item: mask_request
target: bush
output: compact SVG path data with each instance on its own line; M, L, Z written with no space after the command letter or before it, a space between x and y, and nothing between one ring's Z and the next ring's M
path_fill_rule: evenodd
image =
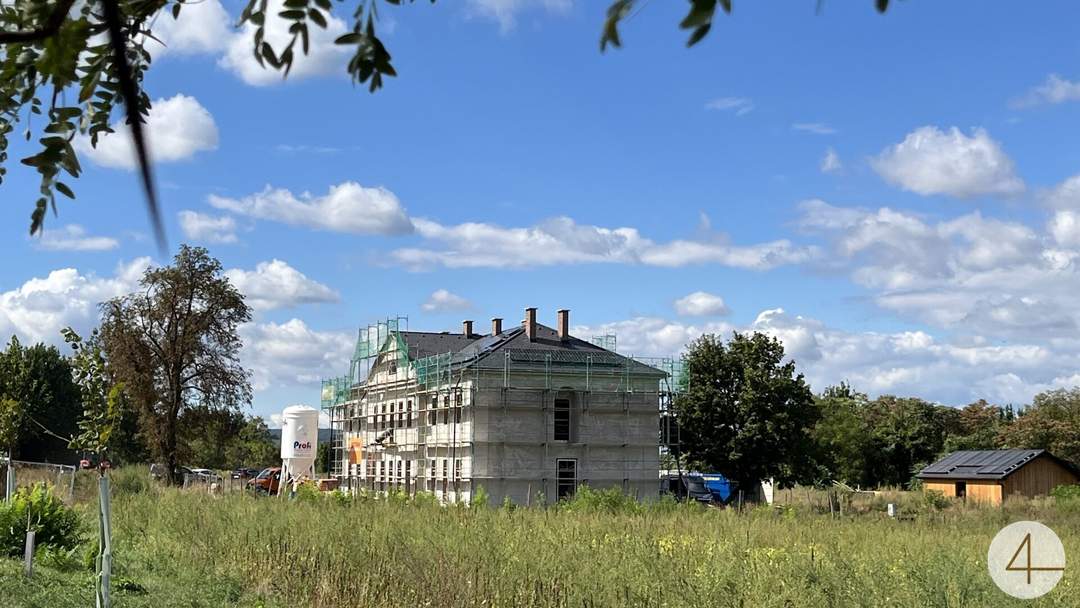
M65 505L48 484L42 482L29 487L19 488L8 503L0 505L0 555L19 556L24 552L27 524L36 534L35 542L38 547L52 547L62 549L70 549L78 545L80 538L79 518L76 512Z
M1058 502L1071 502L1076 501L1080 502L1080 485L1074 484L1068 485L1060 485L1054 488L1051 492L1051 496Z
M130 466L116 469L109 473L110 483L114 496L127 495L135 495L150 491L151 487L151 479L149 474L145 468L141 466Z
M307 502L311 503L320 500L320 493L315 483L311 481L306 481L300 483L295 492L294 499L300 502Z
M924 500L927 507L932 510L941 510L950 506L952 502L949 498L945 497L944 493L938 490L929 490L924 493Z
M470 501L470 507L475 508L481 508L488 507L490 502L490 496L481 484L471 496Z
M594 490L587 485L583 485L578 488L573 497L560 503L560 508L570 511L618 513L635 513L641 509L640 503L631 496L625 494L618 488L614 487L602 490Z

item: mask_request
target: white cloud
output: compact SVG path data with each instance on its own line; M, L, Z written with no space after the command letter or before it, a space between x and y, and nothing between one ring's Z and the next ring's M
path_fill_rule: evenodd
M164 55L173 54L183 55L216 53L224 50L235 33L231 26L232 20L221 4L219 0L199 0L199 2L183 3L179 18L174 19L171 13L171 6L165 7L158 15L153 25L153 32L158 41L148 39L146 46L156 60Z
M118 240L112 237L92 236L80 225L71 224L60 227L42 230L36 245L42 249L58 251L103 251L115 249L119 246Z
M258 263L254 270L231 269L226 271L226 275L236 288L245 295L247 302L256 310L264 310L295 307L302 304L336 302L340 299L339 295L329 287L309 278L283 261L275 259L271 261Z
M505 33L514 28L519 14L528 10L542 9L550 13L564 13L570 10L573 5L573 0L468 0L467 5L470 12L478 16L494 20L499 23L500 29Z
M1056 74L1050 74L1045 82L1029 91L1026 95L1010 102L1010 106L1017 109L1025 108L1045 104L1059 104L1065 102L1080 100L1080 82L1075 82L1064 79Z
M216 208L259 219L270 220L324 230L360 234L398 235L413 232L413 224L397 197L390 191L382 187L368 188L354 182L346 182L330 188L328 194L316 197L306 191L298 196L285 189L272 189L268 186L261 192L238 199L211 195L208 202Z
M45 278L32 278L16 289L0 293L0 335L6 341L10 335L17 334L23 343L45 342L59 345L63 342L59 332L64 327L71 326L81 333L85 333L98 322L98 304L111 298L127 294L135 288L145 269L151 265L150 258L140 258L128 263L118 265L113 277L100 277L92 273L85 274L72 267L52 271Z
M1068 178L1053 188L1040 193L1040 198L1042 203L1049 207L1057 209L1071 209L1080 210L1080 175L1075 175Z
M310 41L308 54L303 54L298 43L294 53L293 65L287 79L283 79L282 73L268 65L265 69L255 60L253 52L253 38L255 27L248 23L230 37L218 64L233 73L249 85L264 86L316 76L338 73L344 75L352 47L334 44L334 40L347 31L345 22L331 14L324 13L329 26L323 30L311 22L309 27ZM292 37L288 30L292 22L278 17L277 13L283 10L283 0L271 0L268 5L265 32L265 41L272 45L278 53L282 52Z
M640 235L636 228L609 228L578 224L569 217L558 217L527 228L508 228L488 223L468 223L448 227L423 218L414 220L418 234L427 241L444 244L442 248L401 248L390 253L393 261L414 270L422 270L440 266L452 268L475 267L496 267L507 268L588 263L616 263L674 267L696 264L714 264L765 271L777 266L804 262L814 258L815 248L796 246L786 239L746 246L733 245L722 235L711 235L700 240L677 240L658 244Z
M798 224L803 230L826 237L833 255L825 259L829 268L849 270L853 282L870 290L874 302L885 310L962 335L979 335L999 339L1044 342L1072 333L1080 323L1080 314L1071 303L1080 287L1080 230L1071 211L1061 211L1049 221L1046 233L1040 233L1023 224L986 217L976 212L948 220L933 222L906 212L883 208L876 210L833 207L820 200L802 203L803 217Z
M837 152L830 146L826 151L825 155L822 159L819 166L821 172L826 173L836 173L843 170L843 164Z
M751 99L743 97L720 97L709 101L705 105L706 110L725 111L733 112L736 116L742 116L754 110L755 106Z
M438 289L430 295L426 302L421 305L421 309L428 312L445 312L465 310L471 309L472 305L468 300L445 289Z
M235 218L228 216L221 216L217 217L189 210L184 210L178 213L178 218L182 231L186 237L193 240L219 244L236 243L238 239L236 234L237 224Z
M725 315L730 312L722 297L702 291L697 291L678 299L674 303L674 308L677 314L681 316L712 316Z
M764 310L749 324L738 326L725 323L694 325L653 317L640 317L593 326L574 327L574 335L617 334L621 353L648 356L669 356L681 353L690 342L705 333L717 334L728 340L732 331L759 331L776 338L784 344L786 355L796 361L797 371L804 373L815 392L844 380L873 396L884 394L921 397L955 405L967 403L982 398L999 403L1027 403L1038 392L1052 388L1076 386L1080 380L1074 369L1080 361L1080 342L1062 346L1031 344L998 345L975 339L970 343L943 341L923 331L873 332L852 332L832 328L817 320L790 314L781 309Z
M315 331L302 320L294 318L284 323L249 323L239 328L244 345L241 355L242 364L252 370L252 386L259 391L279 386L312 385L314 392L320 379L340 375L348 371L348 366L355 342L355 332Z
M1068 247L1080 249L1080 211L1066 210L1057 210L1049 221L1048 230L1058 244Z
M155 163L177 162L191 158L198 152L217 149L218 143L218 130L212 116L195 98L179 94L171 98L154 100L145 125L151 160ZM91 146L89 137L78 136L75 141L76 147L97 165L112 168L135 169L136 162L129 128L120 120L110 125L116 132L101 136L96 147Z
M836 129L826 124L818 122L812 123L795 123L791 126L793 130L820 135L830 135L836 133Z
M985 195L1012 196L1024 191L1024 183L1017 175L1012 161L983 128L975 129L970 137L955 127L943 132L934 126L923 126L908 134L902 142L886 149L870 162L873 168L887 181L904 189L923 195L943 194L963 198Z

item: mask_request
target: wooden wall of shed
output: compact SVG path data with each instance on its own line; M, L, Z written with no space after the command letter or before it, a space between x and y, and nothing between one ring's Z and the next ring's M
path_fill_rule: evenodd
M991 480L927 480L924 484L924 489L928 491L935 490L940 492L947 498L956 498L956 481L964 481L966 485L966 500L998 505L1002 502L1003 494L1000 482Z
M1004 480L1005 496L1012 496L1016 495L1031 497L1049 494L1052 489L1060 485L1074 484L1080 482L1077 476L1051 458L1043 455L1023 466Z

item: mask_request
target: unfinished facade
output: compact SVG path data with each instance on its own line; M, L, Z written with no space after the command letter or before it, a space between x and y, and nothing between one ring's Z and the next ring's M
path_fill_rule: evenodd
M503 329L501 319L493 319L488 334L475 332L471 321L464 321L461 333L407 331L402 317L361 329L349 376L323 381L322 405L331 418L334 454L331 472L345 489L375 491L431 492L444 501L468 500L482 486L495 503L508 498L518 504L556 501L571 494L583 482L594 488L616 487L643 500L657 496L661 421L672 393L673 360L635 360L569 334L569 311L559 310L555 329L536 323L536 309L528 308L522 325Z

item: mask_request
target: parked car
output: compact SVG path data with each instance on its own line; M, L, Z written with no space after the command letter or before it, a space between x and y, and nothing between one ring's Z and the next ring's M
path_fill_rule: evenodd
M702 475L698 474L683 474L681 481L679 475L667 475L662 480L661 492L673 495L679 502L687 500L705 504L720 502L707 485Z
M230 477L235 480L248 479L255 477L260 473L259 469L248 468L244 467L240 467L233 470Z
M201 483L220 483L222 480L221 476L216 472L210 469L200 468L189 469L194 477L194 481Z
M159 481L163 481L166 475L167 467L165 464L158 463L150 464L150 475L152 479ZM194 474L190 468L178 465L176 468L176 475L178 479L182 480Z
M278 492L281 476L281 467L271 467L263 470L258 475L247 482L247 486L259 494L275 494Z

